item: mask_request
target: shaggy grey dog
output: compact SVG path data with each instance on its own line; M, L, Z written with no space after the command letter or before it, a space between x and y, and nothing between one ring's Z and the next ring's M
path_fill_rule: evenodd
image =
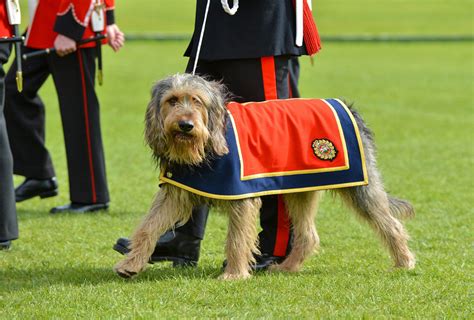
M190 74L178 74L159 81L153 88L152 97L146 113L146 139L162 169L174 164L195 166L201 164L211 157L224 155L228 152L227 143L225 139L226 91L222 85ZM148 214L131 238L131 250L124 260L115 266L115 270L121 277L132 277L144 269L159 237L178 223L184 223L189 220L194 206L205 204L217 207L229 217L228 233L225 248L227 263L221 279L241 279L250 277L250 265L254 262L253 253L258 253L256 222L262 202L258 196L239 200L217 200L195 194L167 183L158 191ZM407 245L408 235L399 218L413 216L413 208L408 202L391 197L386 193L376 164L374 144L371 133L358 114L351 108L352 113L360 130L369 181L369 185L343 188L334 190L354 212L370 224L386 246L396 267L411 269L415 267L415 259ZM319 239L314 222L320 199L320 191L313 191L288 194L284 194L284 200L293 224L294 237L292 250L288 257L280 264L273 265L270 270L295 272L299 270L303 262L319 245Z

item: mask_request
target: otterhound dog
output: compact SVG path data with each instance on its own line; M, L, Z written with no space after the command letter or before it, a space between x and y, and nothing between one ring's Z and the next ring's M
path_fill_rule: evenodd
M216 207L230 218L225 249L227 264L221 279L241 279L250 277L251 264L255 262L253 254L258 253L258 243L256 223L261 205L260 196L280 194L292 223L294 234L292 251L283 262L272 266L270 270L295 272L299 270L303 262L319 245L319 238L314 223L322 189L333 189L357 214L371 225L388 249L396 267L411 269L415 267L415 259L407 244L408 235L399 218L413 216L413 207L406 201L394 198L387 194L376 166L375 147L371 133L357 112L338 99L292 99L240 104L226 101L227 93L223 85L189 74L177 74L160 81L154 86L146 114L146 139L161 170L160 187L149 212L131 238L131 250L124 260L118 263L114 270L122 277L132 277L145 268L160 236L175 225L185 223L191 218L192 208L204 204Z

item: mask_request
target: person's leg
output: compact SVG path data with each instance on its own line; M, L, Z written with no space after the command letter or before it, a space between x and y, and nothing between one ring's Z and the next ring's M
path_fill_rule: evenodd
M300 72L300 68L299 59L297 56L291 56L288 62L288 72L289 70L288 77L290 91L289 94L289 98L299 98L300 94L298 86Z
M15 189L16 202L20 202L36 196L43 198L57 195L57 185L53 166L50 155L45 146L45 110L44 105L37 92L50 74L46 57L34 57L23 62L23 90L20 94L17 90L16 78L17 66L14 62L8 71L5 80L5 108L4 112L12 155L14 160L14 174L25 176L25 181ZM22 46L22 52L27 53L33 50Z
M4 110L10 144L14 161L14 173L20 175L31 178L40 179L47 179L55 176L53 165L48 151L45 146L45 109L42 101L38 94L38 91L44 83L49 75L49 68L45 57L35 57L24 61L23 66L23 72L24 84L22 93L17 91L16 79L17 65L13 63L7 73L5 80L5 110ZM30 52L31 49L23 47L25 53Z
M251 101L261 101L275 99L282 99L289 98L290 91L288 77L289 79L289 57L283 56L278 57L263 57L260 59L252 59L225 61L220 61L224 83L235 96L235 100L242 102ZM257 268L265 269L270 263L283 260L283 259L291 249L291 241L292 235L290 219L281 196L266 196L262 198L262 206L260 216L260 223L262 230L259 235L259 240L261 257L257 257Z
M99 107L98 99L94 89L95 75L95 56L96 52L94 48L81 49L62 58L55 55L48 58L59 100L66 149L69 179L71 205L55 208L51 212L75 211L73 205L95 209L105 209L109 201L109 195L106 178L104 154L101 133Z
M197 72L209 76L215 80L222 80L233 96L233 100L241 102L289 98L290 94L289 79L289 56L280 56L278 57L263 57L259 59L246 59L209 62L199 62ZM262 207L260 217L260 222L262 229L259 235L260 250L262 254L257 260L257 269L264 269L272 262L281 261L290 252L292 235L290 219L281 196L267 196L262 198ZM205 71L200 72L199 66Z
M10 51L8 44L0 44L0 250L8 249L10 247L11 241L18 238L18 227L15 203L13 180L13 162L10 150L3 111L4 105L4 98L5 86L4 88L5 73L2 65L7 62Z

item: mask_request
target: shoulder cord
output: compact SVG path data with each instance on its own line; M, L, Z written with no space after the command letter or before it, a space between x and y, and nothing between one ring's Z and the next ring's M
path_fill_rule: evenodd
M196 70L202 44L203 37L205 30L210 4L210 0L207 0L206 8L203 23L201 29L198 45L195 59L193 68L192 75L195 75ZM224 11L230 15L234 15L237 12L238 8L238 0L233 0L233 7L231 8L229 7L228 0L221 0L222 8L223 6Z
M199 59L200 51L202 43L202 41L205 29L207 19L209 10L210 2L210 0L207 0L207 2L204 19L202 24L200 36L197 49L196 55L193 68L192 75L195 75L195 72L197 67L197 63Z

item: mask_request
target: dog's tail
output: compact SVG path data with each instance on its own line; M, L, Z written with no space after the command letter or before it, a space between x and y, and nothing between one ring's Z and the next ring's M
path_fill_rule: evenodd
M381 179L376 169L375 151L375 144L373 134L367 126L358 112L353 108L353 104L347 104L356 121L359 128L362 140L364 145L364 149L368 170L373 173L369 174L373 180L377 181L381 184ZM387 194L389 205L390 214L394 217L400 219L406 219L414 217L415 213L413 206L407 201L393 197ZM369 181L372 179L369 176ZM380 188L383 188L382 184Z
M391 215L397 218L402 219L407 219L411 218L415 216L415 212L413 207L409 202L405 200L392 197L388 194L389 202L389 207Z

